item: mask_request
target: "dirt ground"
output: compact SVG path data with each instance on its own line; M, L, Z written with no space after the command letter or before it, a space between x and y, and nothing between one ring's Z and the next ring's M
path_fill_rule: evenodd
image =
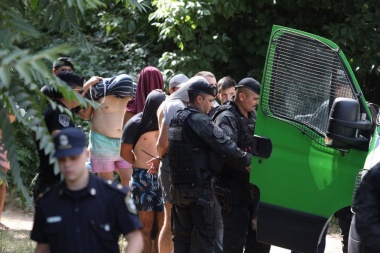
M33 213L29 213L13 207L7 204L4 209L1 221L11 229L9 230L31 230L33 225ZM336 228L330 228L327 238L325 253L338 253L342 252L341 247L341 239L340 234L338 234ZM290 250L272 246L270 253L286 253L290 252Z
M32 229L33 221L33 213L29 213L13 208L9 208L5 207L3 212L1 222L7 226L12 230L30 230Z
M326 244L325 253L342 253L341 242L341 238L340 234L335 234L329 233L327 236L326 240ZM290 250L272 246L270 253L289 253L290 251Z

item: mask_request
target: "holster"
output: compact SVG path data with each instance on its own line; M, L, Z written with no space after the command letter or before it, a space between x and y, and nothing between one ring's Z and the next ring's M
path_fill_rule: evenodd
M251 198L252 213L251 215L252 215L251 219L252 219L256 218L258 211L259 204L260 200L260 192L259 188L255 185L253 184L249 184L249 190Z
M223 188L219 186L215 186L214 191L214 193L222 209L228 212L232 210L232 203L233 199L232 197L231 190L227 188Z
M196 205L204 207L203 208L203 213L205 221L206 224L211 225L209 224L214 224L214 218L215 210L214 212L215 204L213 200L208 201L202 198L198 198L196 201Z
M172 185L170 192L171 192L172 199L172 203L181 207L187 207L194 204L199 197L202 196L202 188L200 187L195 187L190 185L186 185L178 186Z

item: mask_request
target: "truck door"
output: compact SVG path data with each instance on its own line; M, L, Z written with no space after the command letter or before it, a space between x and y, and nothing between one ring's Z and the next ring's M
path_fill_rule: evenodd
M269 157L257 155L252 159L251 180L260 190L260 205L258 210L257 237L259 241L302 252L316 252L319 240L332 215L341 208L350 206L356 174L363 166L367 152L366 148L333 148L327 144L329 140L326 136L332 104L337 96L357 100L360 107L360 120L371 121L370 113L347 59L336 44L318 36L275 25L272 30L263 77L255 131L255 135L271 141L271 152Z

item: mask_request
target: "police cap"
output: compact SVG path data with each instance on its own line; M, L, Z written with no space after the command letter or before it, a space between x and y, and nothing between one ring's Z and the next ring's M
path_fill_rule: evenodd
M85 147L87 146L86 137L84 133L81 129L69 127L70 128L65 128L53 137L56 153L53 155L57 158L59 158L71 156L76 156L82 153Z
M247 88L256 93L256 94L260 94L260 83L256 80L252 78L248 77L241 80L236 86L236 88L242 87Z
M216 87L211 86L205 78L200 76L196 76L191 78L186 82L191 85L188 87L188 92L198 92L213 96L215 97L217 93L217 91Z
M72 63L70 58L68 57L61 57L56 60L58 61L54 61L53 64L53 69L57 69L58 67L67 66L71 67L72 70L75 71L74 65Z

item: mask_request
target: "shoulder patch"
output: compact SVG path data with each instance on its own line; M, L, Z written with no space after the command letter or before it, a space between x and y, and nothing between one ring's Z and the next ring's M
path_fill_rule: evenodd
M43 198L47 193L51 191L51 189L53 188L49 187L47 188L37 195L36 201L37 200Z
M102 181L107 187L120 193L127 194L128 194L128 188L117 182L115 182L111 180L109 180L103 179Z
M213 130L213 134L217 139L218 137L218 139L223 137L224 133L222 129L220 127L216 126L214 126Z
M70 123L70 119L69 116L68 116L65 114L60 114L59 117L59 123L64 127L68 127Z
M125 199L125 203L129 212L133 214L137 215L137 210L133 200L130 196L129 194L125 197L124 201Z
M227 125L226 124L222 124L221 123L220 128L224 130L224 131L227 136L231 136L233 132L231 128Z

